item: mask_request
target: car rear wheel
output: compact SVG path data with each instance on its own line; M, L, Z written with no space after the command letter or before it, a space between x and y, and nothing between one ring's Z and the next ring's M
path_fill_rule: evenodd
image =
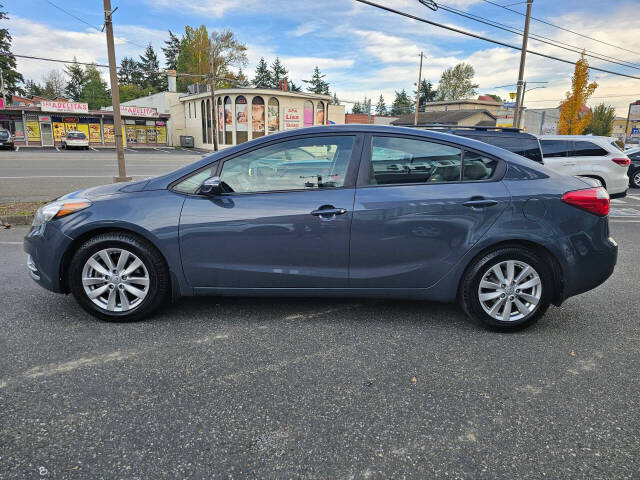
M640 188L640 170L637 170L632 174L631 178L631 182L632 186L636 188Z
M534 251L518 247L505 247L488 253L474 262L464 275L461 286L460 297L461 306L468 316L481 322L486 326L506 330L521 329L534 323L544 314L550 303L553 290L553 276L546 259Z
M169 274L163 258L153 246L144 240L127 233L114 232L101 234L86 241L77 251L71 261L68 278L71 291L78 302L86 311L103 320L112 321L131 321L141 319L153 313L169 295Z

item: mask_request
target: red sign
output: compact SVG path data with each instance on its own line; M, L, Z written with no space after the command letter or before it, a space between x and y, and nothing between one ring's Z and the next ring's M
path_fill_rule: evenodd
M156 108L148 107L126 106L121 105L121 115L141 117L158 117L158 113Z
M88 113L88 103L70 102L61 102L45 100L40 101L41 110L44 112L76 113Z

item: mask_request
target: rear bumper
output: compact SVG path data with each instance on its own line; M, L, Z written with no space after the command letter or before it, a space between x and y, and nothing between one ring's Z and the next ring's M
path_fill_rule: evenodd
M565 283L564 299L589 291L593 289L605 282L612 274L617 263L618 251L618 245L612 237L605 238L595 243L585 235L577 235L570 240L574 250L572 261L571 275ZM609 221L604 218L603 221Z
M47 223L39 227L33 227L25 237L23 243L25 252L27 253L26 266L31 278L44 288L51 291L59 293L63 293L64 289L61 283L61 266L64 253L72 242L71 238L65 235L51 223Z

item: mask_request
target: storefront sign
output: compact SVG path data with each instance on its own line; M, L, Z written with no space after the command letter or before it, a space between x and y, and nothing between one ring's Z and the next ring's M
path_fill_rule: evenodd
M166 131L166 127L164 126L156 126L157 134L156 140L158 144L166 144L167 142Z
M43 116L41 115L37 118L39 118L39 122L43 123L47 123L51 122L51 117L49 116Z
M248 117L247 104L245 98L236 98L236 131L241 132L248 132Z
M41 110L45 112L75 113L88 113L88 103L70 102L60 102L45 100L40 101Z
M54 122L53 125L53 129L54 139L57 143L61 141L61 137L65 135L65 130L64 123L58 122Z
M264 105L260 104L252 104L252 128L253 132L264 133L265 129L265 119L264 114L265 112Z
M90 124L89 127L89 134L90 142L93 143L101 143L102 139L101 138L101 133L100 124Z
M105 143L111 143L111 144L115 143L114 129L114 125L112 124L104 124L103 133L104 131L104 139Z
M300 121L301 119L299 109L296 107L286 107L284 114L284 130L295 129L300 127Z
M29 141L39 141L40 139L40 130L39 123L36 121L31 120L26 122L26 124L27 136Z
M120 110L122 116L147 117L153 118L158 117L158 113L156 108L148 107L126 106L121 106Z

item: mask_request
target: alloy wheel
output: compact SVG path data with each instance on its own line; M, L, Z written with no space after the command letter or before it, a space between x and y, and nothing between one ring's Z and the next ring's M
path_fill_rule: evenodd
M82 283L84 291L89 299L97 306L111 312L125 312L135 309L143 302L149 291L150 279L148 271L142 260L130 251L119 248L109 248L98 251L86 261L82 271Z
M640 171L638 172L636 172L633 177L633 183L635 187L640 188Z
M478 289L478 297L483 310L494 319L504 322L511 322L519 320L525 317L535 310L541 298L542 292L542 282L540 276L533 267L523 261L515 260L507 260L494 265L483 274Z

